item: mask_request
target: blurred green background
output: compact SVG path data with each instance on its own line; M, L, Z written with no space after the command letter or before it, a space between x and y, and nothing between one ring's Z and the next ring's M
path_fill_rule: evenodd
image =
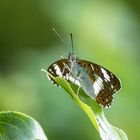
M71 48L69 32L73 32L74 38L74 45L76 54L81 58L94 62L103 66L110 70L120 78L122 82L122 90L115 96L115 100L111 109L105 109L108 120L114 125L124 130L127 134L130 140L140 140L140 134L140 67L140 2L137 0L108 1L82 0L27 0L1 0L0 3L0 110L13 110L25 113L33 117L39 121L48 137L51 140L98 140L100 139L95 129L90 122L88 117L84 113L63 90L52 85L47 79L45 74L41 72L41 68L47 68L50 64L59 59L61 54L66 57ZM68 44L69 48L64 45L52 30L53 26L61 34Z

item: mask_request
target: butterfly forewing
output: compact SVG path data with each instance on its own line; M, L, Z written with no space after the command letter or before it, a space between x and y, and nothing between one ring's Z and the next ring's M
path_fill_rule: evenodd
M60 77L66 77L67 74L68 76L69 70L69 69L65 67L68 66L68 59L62 59L60 60L59 60L55 62L51 65L49 67L47 71L53 76L55 77L59 76ZM59 86L52 78L48 75L49 80L55 85Z

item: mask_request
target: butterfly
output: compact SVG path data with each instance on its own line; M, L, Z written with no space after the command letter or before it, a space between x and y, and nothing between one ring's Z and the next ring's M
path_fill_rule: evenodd
M90 97L94 100L99 104L104 107L110 107L112 103L113 98L113 94L115 94L119 89L120 91L121 85L120 80L111 72L105 68L99 65L89 61L79 59L74 53L69 53L68 58L66 59L61 59L55 62L49 66L47 70L52 76L56 77L58 76L63 78L69 82L71 82L81 88L82 88L85 94ZM48 75L49 80L53 82L55 85L59 86L52 78ZM72 47L73 49L73 42L72 35L71 33ZM74 52L74 48L73 51L71 52Z

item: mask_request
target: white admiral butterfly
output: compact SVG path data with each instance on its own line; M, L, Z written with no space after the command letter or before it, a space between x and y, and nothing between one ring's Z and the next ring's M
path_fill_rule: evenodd
M74 53L73 44L72 33L71 35L72 47L72 51L73 53L69 53L69 55L67 59L62 59L57 61L50 65L47 71L52 75L55 77L60 76L58 77L62 77L69 82L69 81L77 85L82 88L86 95L87 95L93 99L96 100L97 103L104 107L110 107L113 99L113 94L117 92L116 91L120 90L121 86L120 81L113 73L101 66L91 62L84 60L78 59L76 55ZM59 86L52 78L48 75L49 79L55 84ZM61 39L62 39L59 34L55 31Z

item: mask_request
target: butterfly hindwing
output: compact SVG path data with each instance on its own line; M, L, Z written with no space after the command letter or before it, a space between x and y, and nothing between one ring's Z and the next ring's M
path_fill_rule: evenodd
M80 59L79 64L82 66L86 68L87 68L87 73L89 74L89 78L93 81L93 87L96 97L96 99L97 103L98 103L104 106L104 107L109 106L107 107L111 106L111 105L113 98L113 94L121 88L120 80L111 72L106 69L103 67L91 62L83 60L81 60Z

